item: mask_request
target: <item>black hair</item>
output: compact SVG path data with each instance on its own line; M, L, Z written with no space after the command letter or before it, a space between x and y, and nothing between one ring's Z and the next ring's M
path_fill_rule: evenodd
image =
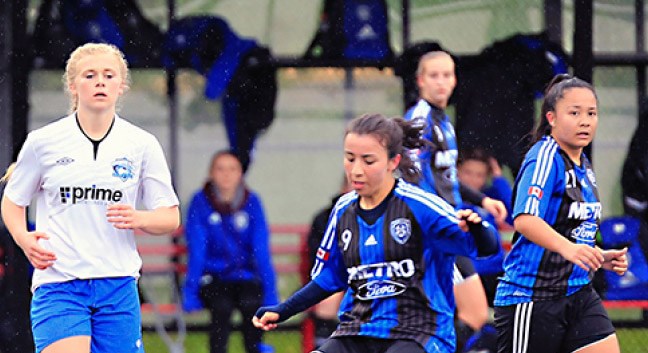
M551 127L546 117L547 112L554 111L558 101L564 97L564 91L574 88L585 88L591 91L598 102L598 98L592 85L585 81L574 76L571 76L567 74L558 74L550 81L545 90L544 99L542 105L540 118L537 126L532 133L532 144L542 139L542 137L551 133Z
M479 147L474 148L469 148L460 150L458 159L457 164L460 165L465 162L469 160L475 160L486 164L488 172L491 173L490 158L494 157L484 149Z
M352 120L348 125L345 132L345 137L350 133L354 133L360 135L374 135L378 140L386 149L390 159L400 154L401 159L397 168L403 179L409 182L414 183L418 182L420 175L419 169L415 165L410 156L410 149L416 149L422 147L425 143L422 137L422 127L410 121L406 121L401 118L388 118L380 114L365 114Z

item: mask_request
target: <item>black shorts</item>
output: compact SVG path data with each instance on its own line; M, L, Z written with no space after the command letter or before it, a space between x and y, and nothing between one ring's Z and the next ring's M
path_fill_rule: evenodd
M598 294L588 285L573 295L554 300L530 302L507 306L495 307L495 323L498 335L498 353L515 353L519 352L534 353L556 352L565 353L570 353L582 347L604 339L615 332L614 328Z
M467 257L461 256L457 256L455 262L455 266L454 270L455 272L453 276L453 284L457 285L461 283L466 279L471 276L477 274L473 263L471 259Z
M310 353L426 353L422 346L415 341L411 340L397 339L383 339L361 336L349 336L345 337L336 337L327 339L324 344Z

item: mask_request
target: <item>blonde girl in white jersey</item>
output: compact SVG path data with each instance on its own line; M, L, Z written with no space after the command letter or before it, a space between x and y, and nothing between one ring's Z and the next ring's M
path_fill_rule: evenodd
M8 229L35 269L32 287L34 292L31 311L32 326L37 353L88 352L143 352L141 337L141 320L136 284L141 262L135 246L134 230L138 229L151 234L166 234L179 227L178 199L171 184L170 174L160 145L154 136L117 116L116 107L119 98L127 91L129 82L128 68L122 52L112 45L90 43L77 48L70 56L63 76L65 90L70 94L71 114L29 134L22 148L2 200L2 217ZM25 209L34 197L37 202L36 231L27 231ZM136 209L135 204L144 206L144 210Z

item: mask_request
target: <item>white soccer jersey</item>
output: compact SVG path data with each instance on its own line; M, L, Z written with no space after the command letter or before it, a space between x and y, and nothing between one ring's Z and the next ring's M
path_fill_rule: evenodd
M78 279L124 276L138 276L142 261L137 251L133 230L119 230L106 220L107 205L115 204L140 205L147 209L178 205L179 201L172 186L169 170L160 144L153 135L116 116L113 125L96 150L94 144L82 131L76 120L76 115L72 114L35 131L29 134L19 154L15 170L6 187L5 194L15 204L26 207L36 195L36 229L50 235L48 240L41 239L39 244L55 253L57 260L47 269L34 271L32 290L43 284Z

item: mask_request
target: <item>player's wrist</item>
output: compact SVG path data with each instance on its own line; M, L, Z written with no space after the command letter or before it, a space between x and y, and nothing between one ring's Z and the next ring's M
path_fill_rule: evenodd
M28 239L33 236L30 231L24 230L26 231L17 232L13 234L13 237L16 243L21 249L25 250L26 243L30 240Z
M135 221L134 223L135 227L141 230L144 230L148 228L151 222L149 221L151 211L134 210L133 213L133 217Z

